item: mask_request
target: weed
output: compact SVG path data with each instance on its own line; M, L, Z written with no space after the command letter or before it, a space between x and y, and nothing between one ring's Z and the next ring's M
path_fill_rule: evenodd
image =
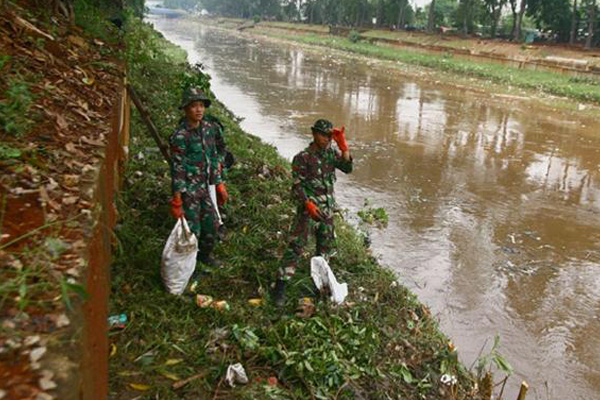
M0 144L0 160L16 159L17 158L21 157L22 152L18 149L12 147L5 144Z
M359 32L355 30L351 30L348 36L348 40L353 43L357 43L359 41L361 37Z
M26 132L32 124L30 110L33 100L33 96L30 91L29 85L21 79L10 77L7 83L8 88L4 94L4 99L0 100L0 126L6 133L19 136Z

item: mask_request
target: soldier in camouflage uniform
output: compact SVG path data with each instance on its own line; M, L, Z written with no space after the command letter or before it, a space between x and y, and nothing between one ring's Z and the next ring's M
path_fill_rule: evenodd
M209 185L216 185L217 198L220 207L227 202L228 196L222 173L223 155L219 150L218 145L221 141L224 149L224 142L220 124L204 117L205 110L210 106L211 102L201 89L192 87L185 90L180 108L184 110L185 117L170 138L170 146L172 158L171 172L173 197L171 201L172 208L171 213L176 218L180 218L184 213L190 227L198 239L199 247L198 260L205 264L216 268L220 263L210 256L216 243L219 224L216 207L211 200L209 193Z
M331 122L320 118L311 128L313 135L313 141L309 146L294 157L292 164L292 171L293 181L292 192L298 203L295 225L291 233L288 247L283 256L281 267L273 294L276 304L281 307L285 301L285 282L293 276L307 242L310 229L314 230L316 237L316 254L327 258L333 250L335 238L333 216L336 206L334 196L334 184L336 180L335 168L349 174L352 170L353 165L345 135L344 129L334 129ZM340 151L335 150L330 146L332 138L337 144Z

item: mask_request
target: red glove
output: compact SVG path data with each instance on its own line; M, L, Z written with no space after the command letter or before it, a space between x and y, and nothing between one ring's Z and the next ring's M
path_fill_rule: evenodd
M337 128L333 128L333 139L337 144L340 150L340 151L344 152L349 150L345 135L345 127L344 125L341 129Z
M305 207L309 215L312 219L316 221L320 221L322 219L320 210L318 208L315 203L310 200L306 200Z
M225 184L221 183L216 186L217 198L217 202L219 206L223 206L228 200L228 195Z
M181 197L179 193L176 193L170 202L171 206L171 214L174 218L178 219L182 217L183 213L182 205L182 201Z

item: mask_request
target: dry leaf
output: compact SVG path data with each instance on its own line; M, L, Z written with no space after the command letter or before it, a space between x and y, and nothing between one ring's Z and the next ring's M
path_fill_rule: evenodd
M53 209L58 211L62 208L61 207L58 203L54 202L49 196L47 191L46 190L42 185L39 189L40 195L42 202L47 204Z
M66 144L65 147L66 150L71 153L76 153L77 151L77 150L74 143L70 142Z
M167 372L163 371L162 370L161 375L168 379L175 381L179 381L180 379L177 375Z
M129 383L129 385L132 389L140 391L146 391L150 389L150 386L148 385L136 383Z
M56 116L56 122L58 126L61 130L65 130L68 128L68 124L64 117L62 115L58 114Z
M170 366L178 364L184 361L182 360L184 359L168 359L165 363L166 366Z
M71 205L75 204L78 200L79 198L75 196L70 196L62 199L62 203L66 205Z
M141 372L139 371L121 371L117 373L120 376L126 377L131 376L136 376L141 374Z

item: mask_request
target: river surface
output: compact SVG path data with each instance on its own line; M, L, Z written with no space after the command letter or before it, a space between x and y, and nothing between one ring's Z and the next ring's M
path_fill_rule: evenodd
M341 175L336 187L338 202L352 213L362 208L366 198L389 213L389 227L372 231L373 252L439 317L441 327L457 345L463 362L469 367L486 344L486 354L496 334L501 336L500 351L516 369L504 394L509 400L515 399L522 379L530 384L528 399L600 399L600 122L577 114L538 108L525 101L514 101L410 78L379 64L246 37L174 19L150 16L150 20L167 38L188 51L190 62L201 62L212 77L212 87L218 98L243 119L242 128L276 146L287 159L310 143L310 126L317 118L329 118L337 125L345 124L356 166L352 175Z

